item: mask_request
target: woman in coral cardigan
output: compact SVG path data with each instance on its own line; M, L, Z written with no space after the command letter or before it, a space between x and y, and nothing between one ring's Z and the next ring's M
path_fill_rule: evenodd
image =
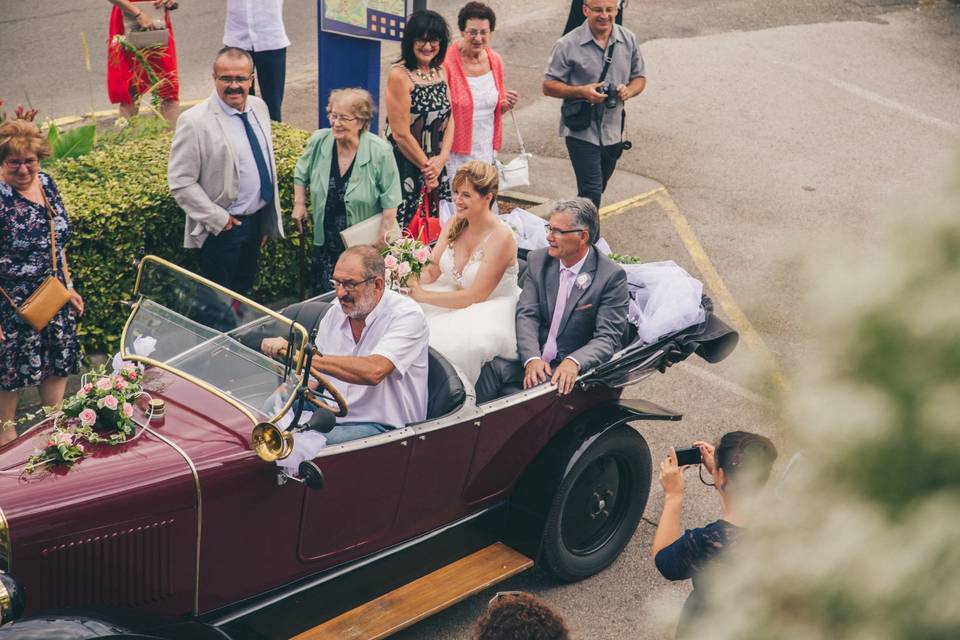
M452 150L447 163L447 176L454 176L460 165L471 160L481 160L492 164L502 141L502 115L516 104L520 94L504 87L502 58L489 47L490 38L495 28L496 18L494 11L487 5L480 2L468 2L458 13L458 24L462 37L450 46L444 60L452 102L453 119L457 123Z

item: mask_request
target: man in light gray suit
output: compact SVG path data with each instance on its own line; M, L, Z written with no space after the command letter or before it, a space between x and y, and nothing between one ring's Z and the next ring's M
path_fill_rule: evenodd
M505 385L521 385L526 389L550 380L562 395L571 392L578 374L606 361L620 348L627 327L628 293L626 275L621 267L597 251L593 244L599 239L599 217L595 205L584 197L557 202L547 225L548 248L529 252L528 266L517 307L516 328L520 361L509 361L498 358L484 367L476 386L478 404L498 397Z
M255 283L261 243L266 237L283 237L270 118L266 104L260 98L248 95L253 82L253 61L248 52L234 47L225 47L218 52L213 65L214 92L208 99L183 113L178 121L168 163L168 182L172 195L186 214L184 248L200 248L200 274L240 294L247 294Z

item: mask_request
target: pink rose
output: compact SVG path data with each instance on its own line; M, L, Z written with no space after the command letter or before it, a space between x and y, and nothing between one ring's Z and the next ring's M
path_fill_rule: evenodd
M397 274L401 279L407 276L411 273L412 269L409 263L403 262L398 265L397 270Z
M123 403L122 411L123 415L128 418L133 415L133 405L127 402Z
M87 383L83 385L81 390L86 394L90 393L93 389L94 388L93 384L89 383Z
M102 390L108 390L112 388L113 384L109 377L103 377L98 380L95 384L95 388Z
M415 258L420 264L424 264L429 260L430 256L430 249L424 246L416 250L415 254Z
M130 366L125 366L121 371L121 375L122 375L132 382L137 380L139 375L139 371L134 367Z
M69 433L58 431L53 433L47 443L47 447L57 447L63 445L68 445L72 444L72 437Z
M80 443L75 443L74 446L79 452L83 453L85 450L84 446Z
M114 388L121 391L125 389L129 384L122 378L117 377L115 381Z
M87 408L80 412L79 417L82 426L92 426L96 423L97 415L95 411L91 408Z
M100 409L105 407L111 410L116 411L119 405L118 401L116 397L112 395L108 395L100 399L97 404Z
M392 270L397 268L398 261L396 257L389 253L384 259L384 263L386 268Z

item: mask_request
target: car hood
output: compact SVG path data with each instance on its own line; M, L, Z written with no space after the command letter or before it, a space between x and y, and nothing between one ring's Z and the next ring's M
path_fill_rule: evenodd
M60 465L37 469L31 473L23 473L24 463L36 450L44 448L54 423L53 417L32 428L18 439L0 450L0 509L9 523L43 513L82 513L78 506L93 501L109 501L112 497L157 487L177 477L194 475L194 471L241 458L256 458L249 445L252 422L233 406L194 384L169 373L155 369L148 372L144 386L153 398L164 399L167 413L162 421L154 421L137 437L121 445L85 445L89 454L73 465ZM141 424L147 424L144 416L138 408L134 418ZM76 529L82 529L82 522L76 522ZM17 533L23 536L26 532L21 529Z

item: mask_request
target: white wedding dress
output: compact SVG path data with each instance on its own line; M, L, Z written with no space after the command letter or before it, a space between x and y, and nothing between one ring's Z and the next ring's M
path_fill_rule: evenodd
M520 292L517 282L518 267L515 261L504 273L500 281L485 301L460 309L449 309L427 304L422 305L429 327L429 344L464 373L470 383L475 385L483 365L498 356L514 360L518 357L515 324L516 305ZM460 274L455 271L453 244L448 245L440 259L441 276L433 283L424 286L424 290L451 291L470 287L476 277L484 256L485 239L468 259Z

